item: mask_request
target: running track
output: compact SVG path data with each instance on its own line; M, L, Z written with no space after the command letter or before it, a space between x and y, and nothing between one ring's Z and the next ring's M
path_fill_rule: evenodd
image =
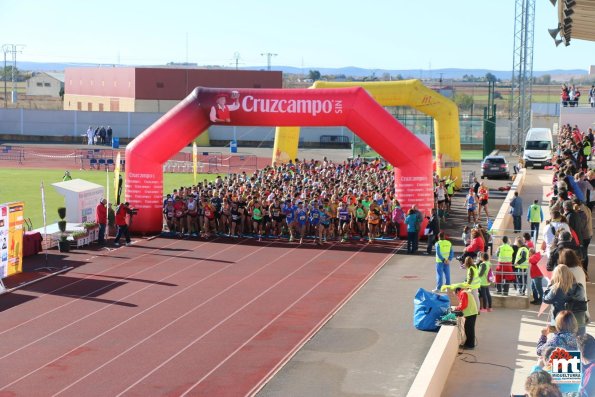
M132 246L110 251L102 251L88 263L66 274L45 280L18 292L0 296L0 396L113 396L179 396L239 396L255 394L290 358L400 247L399 243L383 242L370 247L360 244L327 244L321 248L268 241L257 243L251 240L216 239L210 242L158 239L140 240Z

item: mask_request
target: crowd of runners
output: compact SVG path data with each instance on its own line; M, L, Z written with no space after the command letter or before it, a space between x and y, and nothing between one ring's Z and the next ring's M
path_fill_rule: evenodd
M278 167L268 167L250 174L244 172L223 177L219 176L213 181L204 181L194 186L180 188L167 195L163 203L164 225L167 230L180 236L199 236L208 238L216 234L234 236L253 236L258 239L283 237L303 243L306 238L319 244L329 240L341 240L356 239L370 243L379 238L395 238L399 229L405 224L407 216L394 194L394 169L380 158L369 161L359 158L342 162L334 162L326 159L322 161L294 161ZM421 225L422 215L415 207L409 210Z

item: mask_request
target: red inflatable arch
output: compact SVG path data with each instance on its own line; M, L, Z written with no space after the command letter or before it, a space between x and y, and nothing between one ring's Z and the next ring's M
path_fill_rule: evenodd
M318 90L304 89L245 89L235 90L204 88L198 87L186 98L131 142L126 149L126 200L139 210L130 229L139 233L152 233L162 231L163 178L163 164L204 131L212 124L223 124L241 126L346 126L395 167L396 194L405 210L416 204L427 215L433 205L432 176L432 151L383 108L361 87Z

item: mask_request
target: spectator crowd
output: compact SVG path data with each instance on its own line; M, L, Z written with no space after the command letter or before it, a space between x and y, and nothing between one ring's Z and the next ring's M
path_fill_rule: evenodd
M87 145L111 145L112 141L113 131L111 127L107 125L107 128L103 126L98 126L94 128L93 126L89 126L87 130L85 135L87 139Z
M588 162L591 158L593 143L593 135L592 128L583 133L577 126L563 125L559 132L558 143L553 167L552 190L549 203L550 220L547 220L540 249L533 255L544 255L549 278L547 287L543 290L544 275L540 268L536 266L540 259L530 260L533 291L533 303L545 303L551 305L547 323L538 339L536 352L538 357L538 363L527 380L526 391L531 396L545 395L560 396L573 392L573 385L557 383L552 385L551 371L553 360L563 354L561 350L580 352L582 379L578 395L582 397L595 396L595 377L592 373L595 362L595 339L585 331L590 319L587 289L589 257L588 248L592 238L592 216L591 211L595 197L593 190L595 186L595 174L589 169ZM543 394L547 388L550 394Z

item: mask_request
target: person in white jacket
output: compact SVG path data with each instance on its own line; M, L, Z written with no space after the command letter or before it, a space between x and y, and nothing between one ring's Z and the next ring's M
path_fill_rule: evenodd
M94 144L93 139L94 141L94 130L91 125L90 127L89 125L88 131L87 129L86 133L88 140L88 145L92 145Z
M570 228L568 224L562 220L561 215L559 211L555 210L552 214L552 219L546 225L546 229L543 235L543 240L546 245L545 249L545 253L549 260L549 258L551 249L555 239L556 235L561 231L568 231L570 234Z

